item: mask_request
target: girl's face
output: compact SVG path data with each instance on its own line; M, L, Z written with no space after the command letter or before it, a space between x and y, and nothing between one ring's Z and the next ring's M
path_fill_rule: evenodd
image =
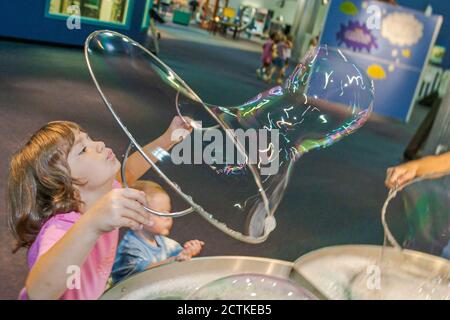
M111 186L115 176L120 168L120 163L110 148L106 148L104 143L101 141L93 141L86 133L78 131L74 131L75 139L74 144L68 155L68 163L71 171L72 177L77 179L86 184L79 188L87 190L94 191L107 185Z

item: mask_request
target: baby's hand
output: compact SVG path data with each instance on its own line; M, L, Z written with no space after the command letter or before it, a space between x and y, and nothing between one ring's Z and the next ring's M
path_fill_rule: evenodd
M198 255L200 252L204 243L203 241L197 240L191 240L187 242L186 242L183 247L184 247L183 251L178 255L176 260L179 261L184 261L188 260L193 257Z

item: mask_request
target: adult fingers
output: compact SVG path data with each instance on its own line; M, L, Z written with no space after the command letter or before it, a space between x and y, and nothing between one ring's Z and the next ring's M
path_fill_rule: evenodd
M405 173L405 171L404 169L396 168L391 168L393 169L389 172L388 170L388 175L385 182L386 185L391 188L394 187L397 182L398 178Z

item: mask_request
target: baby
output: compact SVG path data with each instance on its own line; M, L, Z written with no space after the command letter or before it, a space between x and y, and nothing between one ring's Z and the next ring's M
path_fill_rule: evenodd
M205 242L197 240L191 240L185 243L183 247L177 242L167 237L169 234L173 223L173 219L169 217L162 217L149 213L153 223L151 226L145 225L139 230L133 231L131 230L127 231L119 245L112 271L112 283L114 284L131 275L162 264L174 261L185 261L199 254ZM148 206L155 211L164 212L170 212L171 208L170 198L158 184L147 181L137 181L133 188L144 191L147 195Z

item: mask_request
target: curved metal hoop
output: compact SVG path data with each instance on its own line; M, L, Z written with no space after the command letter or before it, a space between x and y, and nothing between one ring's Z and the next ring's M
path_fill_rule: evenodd
M181 211L165 213L154 210L145 206L143 206L144 209L149 212L158 216L167 217L177 218L178 217L184 216L194 211L195 210L191 207L187 209ZM131 141L125 153L123 161L121 167L121 173L122 181L125 187L128 188L128 184L126 180L125 167L126 169L126 163L128 159L129 154L133 146L134 145Z
M99 34L106 33L123 37L133 41L133 40L124 35L114 31L106 30L97 30L89 35L85 42L84 51L84 55L89 73L104 103L118 124L130 141L129 147L125 155L121 170L122 180L125 186L128 187L125 177L125 164L132 146L135 146L141 155L152 167L159 176L187 202L191 205L191 208L175 213L163 213L144 207L146 211L159 216L180 217L192 212L196 212L215 227L229 236L237 240L252 244L258 244L264 242L268 237L272 230L264 230L264 234L258 237L249 236L233 230L229 228L226 224L215 219L204 209L196 203L179 189L150 158L144 151L122 122L120 118L115 112L111 104L106 97L97 80L93 71L89 58L89 42ZM160 63L170 69L159 59L148 50L139 44L136 43L137 46L151 56ZM213 117L221 126L225 126L215 115L210 112ZM259 189L263 186L258 185Z

